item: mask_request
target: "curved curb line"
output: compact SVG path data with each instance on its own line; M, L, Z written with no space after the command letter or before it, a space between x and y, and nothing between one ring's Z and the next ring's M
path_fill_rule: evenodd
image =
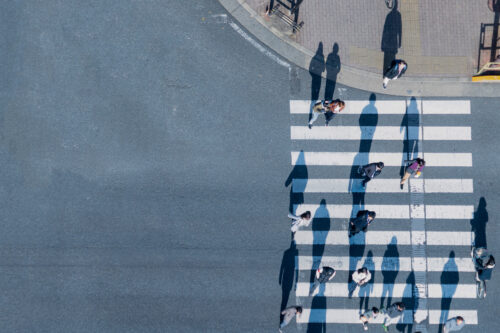
M459 78L454 79L435 77L424 78L406 77L401 78L396 81L392 81L387 89L382 89L382 77L374 73L343 65L336 81L344 85L381 94L400 96L433 97L500 97L500 82L473 82L467 79ZM270 25L256 12L246 4L245 0L218 0L221 5L248 31L262 43L287 60L308 71L310 62L315 53L292 41L288 37ZM326 77L325 72L322 77Z

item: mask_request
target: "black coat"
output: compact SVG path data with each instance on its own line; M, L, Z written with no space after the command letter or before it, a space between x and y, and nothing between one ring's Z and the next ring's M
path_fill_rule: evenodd
M363 168L365 175L371 179L372 179L377 176L381 173L381 170L377 170L376 166L377 166L378 163L372 163L363 167Z
M392 65L386 72L384 76L390 79L398 78L400 77L404 74L408 67L407 65L404 67L400 74L399 75L398 65L403 61L399 60L395 60Z
M360 212L359 211L357 216L353 221L353 225L350 227L354 230L352 231L358 232L362 230L366 230L366 229L371 222L368 219L369 210L360 211Z

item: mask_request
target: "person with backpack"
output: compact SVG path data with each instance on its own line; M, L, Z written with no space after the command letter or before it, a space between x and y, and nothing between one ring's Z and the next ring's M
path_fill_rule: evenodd
M386 89L387 85L390 80L395 80L402 76L404 74L408 67L407 63L403 60L394 60L392 63L390 68L385 72L383 80L383 88Z
M305 227L309 226L309 225L311 221L311 213L310 211L306 211L299 216L294 215L290 213L288 215L289 218L293 220L292 223L291 229L292 233L294 233L299 230L299 228L303 226Z
M293 317L297 315L297 320L304 309L300 306L293 306L285 309L280 313L283 317L282 321L280 322L280 326L279 331L282 332L282 328L283 328L290 323L293 318Z
M313 296L320 285L325 283L329 281L336 275L336 271L332 268L327 266L323 266L323 267L318 269L315 273L315 280L309 294L309 296Z
M394 323L397 323L400 319L404 312L405 308L405 304L402 302L398 302L393 304L385 311L383 311L384 316L385 316L383 325L381 326L383 327L385 332L389 331L389 326Z
M362 322L364 331L365 330L368 330L368 322L373 318L377 318L377 317L379 313L379 309L375 307L372 308L372 309L365 312L361 315L360 316L360 321Z
M402 190L403 188L405 183L411 175L415 174L415 178L416 178L420 177L421 173L425 166L425 162L424 160L420 158L416 158L416 159L408 161L409 165L406 169L403 177L400 183L400 186Z
M349 298L351 298L354 292L358 286L360 287L364 285L370 281L372 276L368 269L366 267L362 267L354 272L351 277L353 278L349 287Z
M357 213L357 217L350 222L349 235L350 238L361 231L366 232L369 225L372 223L376 216L376 212L366 210L362 210Z
M358 170L362 177L365 177L363 181L362 182L362 186L365 187L368 182L380 174L384 166L384 162L376 162L378 163L373 163L360 167Z
M473 248L472 252L473 256L473 260L476 271L476 281L479 285L479 289L478 291L479 297L486 297L486 281L491 279L493 269L495 266L495 260L493 256L489 252L486 248L482 247L477 248Z
M332 101L326 100L318 102L314 105L311 118L308 125L310 129L315 121L316 121L320 114L325 114L326 120L325 126L328 126L328 122L334 117L336 113L340 113L345 107L345 102L338 99ZM331 113L331 115L327 115L327 113Z
M454 331L458 331L462 329L465 325L465 321L463 317L459 316L457 316L446 321L446 322L443 327L443 333L448 333Z

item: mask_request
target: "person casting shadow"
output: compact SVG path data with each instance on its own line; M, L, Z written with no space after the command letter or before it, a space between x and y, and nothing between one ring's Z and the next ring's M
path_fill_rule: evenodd
M367 268L371 273L372 277L370 281L360 288L358 293L360 300L359 311L360 309L360 315L363 311L363 302L364 304L364 312L368 311L369 307L369 299L370 295L373 290L373 288L375 277L375 265L373 259L373 254L371 250L367 252L367 256L362 266Z
M303 185L305 189L308 177L308 172L305 160L304 152L302 149L298 156L293 169L292 170L285 182L285 187L290 186L290 191L289 212L295 215L295 206L304 203L304 195L302 191L294 192L293 185L293 179L303 179L305 184Z
M443 323L447 321L451 304L452 298L457 288L459 281L459 274L457 266L455 262L455 254L452 250L449 255L449 259L445 265L442 272L440 281L442 290L441 307L441 311L440 322ZM442 331L442 325L439 326L439 333L443 332Z
M327 306L326 301L326 297L317 295L313 299L311 305L311 311L308 323L307 329L307 333L326 333L326 310Z
M386 309L391 305L394 284L400 267L399 262L399 253L397 247L397 239L394 235L391 240L390 245L389 243L385 252L381 266L383 278L383 288L381 297L380 308L384 307L384 301L387 296L387 302Z
M381 43L381 49L384 53L383 71L382 75L389 68L393 60L395 60L398 50L401 46L402 34L402 22L401 15L397 9L398 5L398 1L394 0L394 5L392 9L386 17L384 25Z
M487 248L486 231L486 225L488 221L488 213L486 209L487 204L485 198L481 197L479 201L478 208L474 213L474 217L470 222L471 226L471 230L474 234L474 246L477 248L482 247Z
M333 99L336 83L338 73L340 72L341 66L340 58L338 54L339 48L338 44L334 43L332 52L328 56L326 62L326 79L324 99L327 100L331 100Z
M410 103L407 107L406 112L402 120L400 128L400 132L405 131L406 134L403 143L403 158L402 165L400 171L400 177L402 178L404 174L406 164L403 160L412 160L418 157L419 151L419 134L420 116L417 102L415 97L410 98Z
M313 265L310 276L310 281L311 285L314 281L315 275L316 270L320 267L322 257L324 253L326 240L328 233L330 229L330 220L328 211L326 205L325 199L322 199L318 208L315 213L312 221L313 241L312 256L313 254Z
M286 308L291 290L293 286L294 282L294 275L296 284L298 280L297 263L298 251L294 240L292 240L289 248L284 252L280 269L279 278L279 283L282 288L282 300L280 309L280 313Z

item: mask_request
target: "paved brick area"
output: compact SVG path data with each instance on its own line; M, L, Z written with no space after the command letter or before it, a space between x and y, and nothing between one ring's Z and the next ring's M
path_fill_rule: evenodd
M343 0L304 0L299 10L299 21L304 21L304 27L293 39L314 53L322 41L325 57L331 52L335 42L340 47L338 51L342 64L381 74L385 62L392 57L403 58L410 64L407 75L420 76L460 76L469 77L477 71L481 23L493 23L495 14L488 9L487 1L425 0L409 0L399 1L397 8L391 10L386 7L383 0ZM247 4L263 16L270 0L247 0ZM287 29L281 25L280 30Z

